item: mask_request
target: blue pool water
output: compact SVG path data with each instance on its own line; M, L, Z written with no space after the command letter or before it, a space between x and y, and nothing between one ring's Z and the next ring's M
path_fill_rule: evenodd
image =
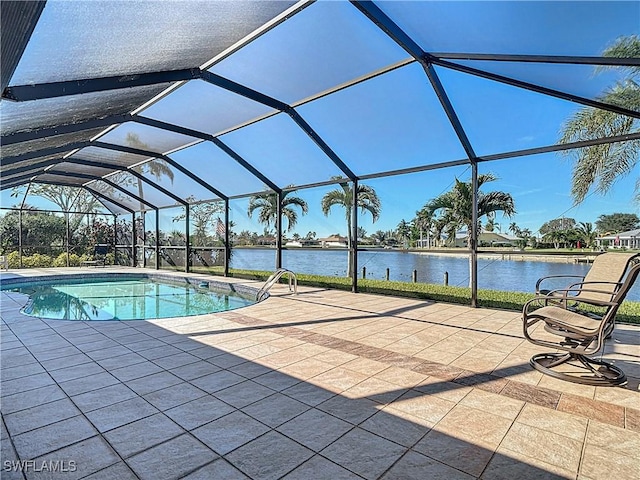
M84 279L60 280L56 283L46 282L3 288L5 290L27 294L31 298L21 313L39 318L73 320L142 320L189 316L226 311L254 304L256 300L248 293L240 293L226 288L216 288L214 283L205 288L194 285L169 282L150 278L136 279Z

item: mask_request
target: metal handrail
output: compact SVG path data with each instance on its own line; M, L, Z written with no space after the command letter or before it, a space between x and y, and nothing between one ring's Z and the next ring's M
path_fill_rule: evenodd
M279 268L269 277L265 283L261 288L256 295L256 301L260 302L265 299L267 294L272 287L276 284L283 275L288 274L289 286L289 291L297 295L298 294L297 287L297 279L295 273L287 269Z

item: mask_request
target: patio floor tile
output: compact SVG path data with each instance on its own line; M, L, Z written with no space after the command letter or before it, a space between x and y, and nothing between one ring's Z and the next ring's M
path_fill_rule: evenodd
M83 412L87 412L101 408L133 398L138 395L122 383L118 383L102 388L93 390L71 397L76 406Z
M220 371L220 368L204 360L199 360L199 361L178 367L169 369L171 373L186 381L190 381L200 377Z
M87 417L96 427L100 432L104 432L151 415L158 413L158 410L140 397L136 397L131 399L85 413Z
M138 480L138 478L123 460L119 462L88 476L83 480L111 480L115 479L122 480Z
M215 392L214 396L235 407L236 408L241 408L263 399L275 393L275 391L250 380L248 380L219 391Z
M439 479L446 480L472 480L474 477L457 470L435 460L413 451L408 451L382 478L386 480L393 480L397 479L410 480Z
M186 432L164 415L159 413L114 429L104 434L104 436L111 446L124 458L128 457L182 434Z
M275 393L274 395L269 396L242 409L242 411L270 427L274 428L290 420L310 408L308 405L293 399L280 393Z
M290 473L284 476L282 480L307 480L321 476L328 479L335 480L361 480L361 477L341 467L321 456L315 455Z
M249 442L269 431L268 427L245 414L239 411L235 412L215 420L192 431L193 434L210 448L219 454L224 455Z
M97 389L101 389L108 386L115 385L121 383L114 376L107 372L97 373L99 374L79 378L61 383L60 386L68 396L73 396L92 391Z
M318 452L343 435L354 426L328 414L315 409L311 409L294 418L277 428L277 430L287 436L306 447Z
M191 430L217 419L234 411L234 408L227 404L210 395L209 394L181 405L164 411L167 416L187 430Z
M189 434L185 434L172 440L168 441L127 459L127 463L141 480L167 480L180 478L215 459L217 455Z
M441 432L435 427L421 440L417 444L413 449L427 456L447 465L476 477L480 476L494 453L494 447L485 443L478 439L474 440L461 438L457 435Z
M126 382L125 383L127 386L139 395L144 395L182 383L182 380L176 376L166 371L161 371L161 372L142 377Z
M509 431L502 442L501 447L521 454L528 457L539 458L544 458L545 462L569 471L577 471L581 453L580 448L581 443L554 433L545 431L516 422Z
M9 433L13 436L72 417L80 414L80 412L72 402L65 398L37 406L11 414L5 415L4 420Z
M539 458L532 458L510 450L500 447L490 461L483 474L482 478L491 479L534 479L557 480L566 480L576 478L576 474L553 465L546 463Z
M166 410L204 396L208 394L207 393L186 382L182 382L144 395L143 396L146 400L161 411Z
M399 444L408 447L412 446L430 430L430 427L421 423L419 419L408 414L400 416L391 409L383 409L359 425L361 428L386 438Z
M323 450L321 454L337 464L368 479L378 478L383 473L406 451L406 448L359 428L355 428Z
M2 397L19 393L20 393L55 384L55 382L48 373L40 373L36 374L14 379L12 380L2 381Z
M27 473L27 479L40 480L44 478L76 479L83 478L88 475L101 470L110 465L116 464L120 459L103 438L96 436L37 458L36 462L41 465L44 462L59 462L60 468L66 467L67 471L56 472L49 475L33 471ZM126 476L116 478L126 479ZM73 461L73 469L71 466Z
M96 429L83 416L77 416L12 437L16 451L21 458L26 459L33 459L47 453L91 437L97 435Z
M276 480L295 468L313 455L313 452L277 432L272 431L252 441L228 455L226 457L232 464L252 478L263 480Z
M186 480L211 480L215 479L234 480L252 480L228 462L221 458L219 458L183 478Z
M209 393L213 393L231 386L242 382L246 380L245 378L225 370L221 370L221 371L197 378L191 381L192 384Z
M153 374L161 372L162 368L150 361L146 361L144 362L138 363L131 365L127 365L127 366L110 370L110 373L121 381L125 382Z
M3 414L8 414L19 411L65 398L66 396L64 392L59 386L52 384L24 392L11 395L3 396L1 402L1 409ZM2 386L4 390L4 381Z

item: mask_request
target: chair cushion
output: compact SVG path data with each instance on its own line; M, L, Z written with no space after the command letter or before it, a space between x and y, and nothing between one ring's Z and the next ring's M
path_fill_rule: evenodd
M601 321L557 306L546 306L532 312L532 316L543 318L545 322L562 327L570 331L588 336L594 336L598 334L598 330L601 325Z

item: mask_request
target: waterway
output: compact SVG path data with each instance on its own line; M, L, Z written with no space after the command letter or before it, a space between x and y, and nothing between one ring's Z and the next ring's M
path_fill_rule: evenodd
M412 282L412 272L416 269L418 282L425 283L443 284L445 272L447 272L449 285L456 286L469 286L469 265L467 256L460 256L406 252L392 250L360 251L358 257L359 278L362 276L362 267L366 267L366 277L370 279L384 279L389 267L389 280ZM583 275L589 270L590 264L534 261L503 260L501 254L491 258L479 258L478 263L478 288L508 291L534 292L537 279L550 275ZM288 249L283 251L283 267L295 272L331 276L346 276L347 258L347 251L323 249L313 250ZM234 248L230 266L237 269L260 270L273 270L275 266L275 250L238 248ZM629 293L627 299L640 302L640 280ZM548 284L548 288L561 288L566 286L566 280Z

